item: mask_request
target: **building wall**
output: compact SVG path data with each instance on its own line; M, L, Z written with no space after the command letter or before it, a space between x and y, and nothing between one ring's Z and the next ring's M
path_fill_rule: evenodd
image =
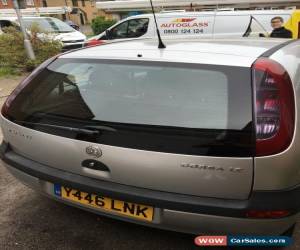
M78 2L78 8L79 8L84 11L85 15L86 13L86 18L88 23L91 23L92 19L96 17L98 14L98 10L94 1L80 0L76 2ZM67 1L70 3L72 3L72 1L70 0Z
M64 0L47 0L46 3L47 3L47 7L53 7L62 6L66 6L66 1Z
M7 0L7 5L3 5L3 2L0 0L0 9L14 8L13 7L12 0Z
M4 1L0 0L0 9L9 9L13 8L13 1L11 0L6 0L7 4L7 5L2 4L6 1ZM30 4L26 4L26 7L30 8L37 7L41 7L42 5L42 0L32 0L32 5ZM30 0L28 1L25 0L25 3L31 3L31 1Z
M63 20L67 19L71 20L78 25L88 24L91 23L94 18L98 16L104 16L111 19L111 14L107 14L103 11L96 8L96 0L79 0L75 1L69 0L25 0L25 3L33 3L31 4L27 4L26 8L43 7L59 7L66 6L77 9L79 10L76 12L64 15L55 15L53 16ZM3 5L4 0L0 0L0 9L9 9L13 8L13 0L7 0L7 5ZM77 2L77 6L73 4Z
M67 0L47 0L47 5L48 7L67 6L74 8L78 8L79 9L78 13L74 14L70 14L65 17L80 25L82 25L82 16L83 18L84 24L86 24L91 23L92 19L99 15L102 16L106 16L105 12L102 11L96 8L96 1L94 0L78 0L77 2L77 6L73 3L77 1Z

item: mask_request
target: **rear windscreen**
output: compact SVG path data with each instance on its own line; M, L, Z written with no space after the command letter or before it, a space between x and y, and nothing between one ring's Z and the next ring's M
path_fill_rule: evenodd
M10 118L18 123L29 122L22 125L53 134L111 145L167 152L206 155L229 155L248 156L252 154L252 104L250 72L249 68L208 65L124 61L59 59L45 69L18 95L9 111ZM40 123L81 128L91 125L102 125L114 127L115 131L105 131L94 138L63 132L53 128L38 127Z

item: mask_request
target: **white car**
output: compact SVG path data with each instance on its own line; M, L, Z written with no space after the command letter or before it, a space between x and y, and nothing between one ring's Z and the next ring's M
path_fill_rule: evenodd
M61 41L63 46L63 50L75 49L76 48L81 48L86 40L86 36L80 32L71 27L67 24L58 19L50 17L27 17L29 16L23 17L23 19L27 30L30 34L30 29L33 24L37 24L44 33L39 34L39 37L43 39L52 39L56 40ZM19 25L17 17L0 17L0 35L1 33L1 28L12 26L18 27Z

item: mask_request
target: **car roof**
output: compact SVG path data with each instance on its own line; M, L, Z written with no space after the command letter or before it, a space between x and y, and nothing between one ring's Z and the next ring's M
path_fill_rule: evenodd
M186 39L164 39L164 43L167 45L166 49L158 49L158 41L154 38L142 39L137 39L125 40L87 48L75 51L61 55L60 58L74 58L97 59L133 60L146 61L159 61L185 63L211 64L218 65L228 65L235 66L250 67L257 58L263 53L281 43L286 41L286 39L268 39L264 38L256 39L241 38L237 39L194 39L190 38Z

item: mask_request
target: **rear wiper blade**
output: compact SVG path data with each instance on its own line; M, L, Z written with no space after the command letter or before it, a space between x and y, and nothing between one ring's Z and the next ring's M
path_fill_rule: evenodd
M87 128L78 128L66 126L56 125L40 123L31 122L23 121L16 121L16 123L26 125L31 125L44 127L49 128L53 128L67 131L72 132L84 134L89 135L97 135L101 133L97 130L91 130Z

